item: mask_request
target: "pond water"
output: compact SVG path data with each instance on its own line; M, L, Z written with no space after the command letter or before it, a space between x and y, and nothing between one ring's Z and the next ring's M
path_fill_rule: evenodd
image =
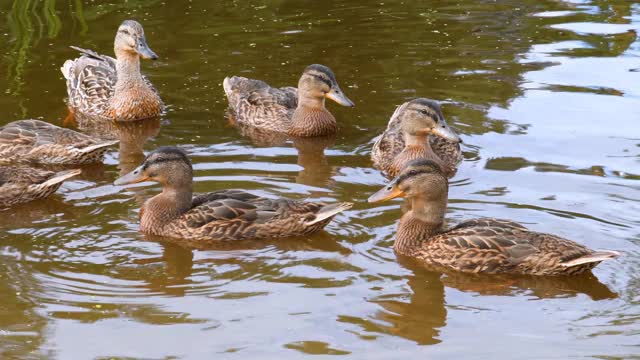
M175 1L131 0L127 2L0 0L0 60L2 124L23 118L38 118L60 125L67 114L65 84L58 67L76 53L67 46L76 45L112 55L114 33L123 19L135 18L144 25L149 45L161 58L143 63L143 70L158 88L169 109L161 121L132 125L119 147L108 152L104 165L86 167L82 176L66 183L53 197L0 212L0 353L2 358L106 359L111 358L180 359L241 358L297 359L310 354L339 355L356 359L385 359L406 357L532 359L600 358L605 359L640 358L640 61L640 5L627 1L362 1ZM590 247L619 250L624 256L597 266L592 275L569 279L443 275L397 259L392 248L401 201L372 206L365 199L386 182L368 158L373 138L383 130L397 105L416 96L442 100L445 117L464 139L464 160L450 187L449 223L485 216L513 219L531 228L571 238ZM144 238L137 230L140 203L160 190L157 185L122 188L111 185L115 177L137 165L143 154L161 145L181 145L194 160L196 192L238 187L269 196L355 202L354 207L340 215L321 233L309 238L213 245ZM341 126L337 137L325 141L268 143L242 136L226 119L222 78L233 74L262 79L276 86L295 85L304 66L314 63L329 65L355 108L327 104Z

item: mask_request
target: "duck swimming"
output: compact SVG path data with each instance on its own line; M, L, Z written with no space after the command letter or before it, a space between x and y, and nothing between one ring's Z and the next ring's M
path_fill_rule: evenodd
M115 186L150 181L159 182L163 187L162 193L155 196L145 202L140 211L140 231L149 235L198 240L231 240L277 238L308 235L319 231L327 225L335 215L351 207L352 203L338 203L332 204L303 202L286 199L271 199L257 196L242 190L221 190L194 196L192 192L193 172L191 162L184 151L175 147L161 147L148 155L141 165L128 174L115 181Z
M143 28L138 22L131 20L126 20L119 26L114 43L114 48L116 59L105 55L101 55L93 51L72 47L81 52L82 56L73 60L67 60L61 68L63 74L67 81L68 105L72 114L79 114L84 116L121 121L128 121L155 117L161 115L163 104L156 90L151 83L140 71L140 58L154 60L158 58L147 44Z
M375 143L372 150L371 155L374 166L382 171L389 177L395 177L410 161L421 158L432 160L440 166L448 177L453 177L462 158L462 154L460 146L461 139L448 125L437 102L423 97L406 102L398 107L391 117L387 128Z
M4 166L0 168L0 208L5 208L14 205L40 199L47 197L57 191L64 181L81 173L79 169L57 172L50 171L24 166Z
M411 210L404 214L400 220L393 249L399 254L417 259L429 265L446 270L454 270L469 273L485 273L489 274L506 273L537 275L574 275L589 271L602 261L620 256L618 252L605 250L595 251L572 241L548 234L534 232L515 222L490 218L480 218L464 222L450 229L445 228L444 221L448 198L448 185L446 175L435 162L425 159L418 159L410 162L390 184L371 196L369 202L383 201L399 197L406 197L411 203Z
M64 165L77 165L101 162L104 154L110 146L117 144L119 140L103 140L69 129L63 128L38 120L21 120L12 122L0 127L0 163L32 163Z
M332 70L323 65L315 64L307 67L300 78L297 89L293 87L274 88L262 81L235 76L225 78L223 84L224 90L228 99L230 111L234 121L241 125L251 126L299 137L323 136L337 133L337 124L335 118L325 107L325 99L330 99L341 105L350 107L354 106L353 102L346 97L340 88Z

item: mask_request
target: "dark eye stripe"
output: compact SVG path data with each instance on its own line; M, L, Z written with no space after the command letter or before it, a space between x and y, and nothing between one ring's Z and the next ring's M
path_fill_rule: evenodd
M418 175L428 173L432 173L431 169L416 169L412 170L407 173L401 175L398 179L398 184L401 183L407 179Z
M310 75L323 82L327 85L327 86L332 87L331 81L327 79L320 75L314 74L310 74Z
M175 157L171 158L158 158L151 161L145 162L143 169L146 169L151 166L157 164L167 162L176 161L180 161L184 162L185 160L186 159Z

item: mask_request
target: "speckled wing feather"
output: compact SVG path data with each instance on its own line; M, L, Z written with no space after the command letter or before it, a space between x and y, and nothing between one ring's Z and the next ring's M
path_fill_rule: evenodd
M234 76L225 79L223 84L234 118L237 122L270 130L283 132L287 130L290 121L294 111L297 106L297 89L292 87L274 88L263 81Z
M62 69L63 74L67 80L68 101L69 106L82 113L93 115L102 115L104 111L108 108L109 100L113 95L117 79L116 68L116 60L111 57L99 54L90 50L73 47L72 48L81 52L82 56L73 60L66 61Z
M34 146L38 146L48 144L71 145L80 148L99 143L91 137L73 130L63 128L38 120L20 120L8 124L0 128L0 143L11 143L28 144Z
M482 218L463 223L443 233L432 238L423 244L423 249L420 253L420 257L427 257L433 263L465 272L484 273L514 272L521 273L535 273L539 275L557 275L565 273L567 269L561 265L566 262L592 254L591 250L574 242L552 235L533 232L514 222L489 218ZM592 268L594 263L574 271L582 271Z
M80 164L91 163L100 161L108 146L113 145L119 141L103 141L70 129L63 128L38 120L19 120L0 127L0 163L15 162L29 162L59 164Z
M56 173L54 172L23 166L4 166L0 168L0 208L5 208L13 205L47 197L57 190L66 179L80 174L81 170L69 170Z
M322 229L334 215L341 211L346 207L331 211L329 216L320 216L319 221L315 221L324 208L332 206L321 203L312 203L302 202L286 199L272 199L260 197L240 190L223 190L196 196L193 201L193 208L169 225L169 232L178 235L183 234L187 237L194 239L213 240L234 240L258 238L279 237L287 237L311 233Z
M41 183L49 179L55 174L54 172L45 170L28 167L10 166L0 167L0 186L11 183L28 185Z

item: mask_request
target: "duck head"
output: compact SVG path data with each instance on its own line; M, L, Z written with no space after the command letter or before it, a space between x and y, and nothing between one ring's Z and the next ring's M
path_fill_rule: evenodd
M131 54L136 54L144 59L150 59L155 60L159 57L152 51L147 44L146 39L142 25L136 21L132 20L125 20L118 29L115 40L114 45L116 55L123 52Z
M299 81L298 86L299 98L304 101L306 99L321 100L323 104L325 98L330 99L343 106L351 107L355 104L343 93L338 84L335 76L332 70L323 65L318 64L314 64L306 67Z

